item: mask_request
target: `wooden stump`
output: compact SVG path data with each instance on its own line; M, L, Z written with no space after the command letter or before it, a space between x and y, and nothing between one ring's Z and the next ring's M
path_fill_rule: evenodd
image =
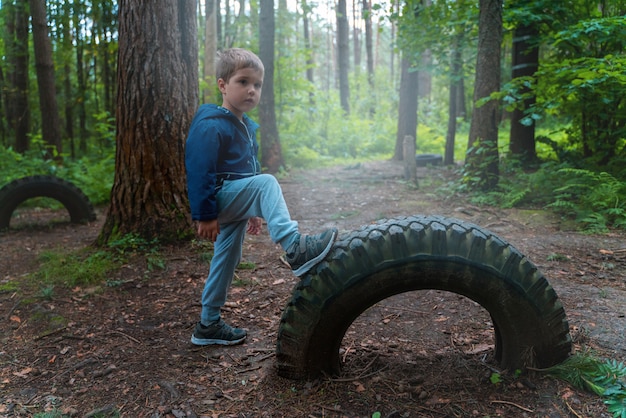
M416 155L416 147L414 138L409 135L405 135L403 142L403 149L404 171L404 178L408 181L418 187L415 153Z

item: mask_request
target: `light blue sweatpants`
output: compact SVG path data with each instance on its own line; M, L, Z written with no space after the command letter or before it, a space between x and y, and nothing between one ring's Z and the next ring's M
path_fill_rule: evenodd
M242 248L249 217L260 217L265 219L271 239L285 250L299 237L297 222L292 220L285 202L280 185L273 175L261 174L252 177L224 182L217 194L218 218L220 232L214 245L214 253L202 296L201 323L207 324L220 318L220 309L224 305L236 268L242 258Z

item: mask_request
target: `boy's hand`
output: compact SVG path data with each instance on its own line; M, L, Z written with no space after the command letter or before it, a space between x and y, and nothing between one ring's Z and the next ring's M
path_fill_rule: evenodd
M198 222L197 233L199 237L210 240L210 241L215 242L220 231L219 226L217 219L213 219L215 220L201 221Z
M261 231L262 223L262 219L258 217L253 217L248 220L247 233L254 235L258 235Z

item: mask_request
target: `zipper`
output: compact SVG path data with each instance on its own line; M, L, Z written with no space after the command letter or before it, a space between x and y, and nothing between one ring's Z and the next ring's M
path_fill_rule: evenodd
M261 165L257 163L257 158L254 151L254 142L247 126L242 120L238 120L239 122L244 128L247 135L252 157L252 163L253 165L252 170L253 174L257 175L257 168Z

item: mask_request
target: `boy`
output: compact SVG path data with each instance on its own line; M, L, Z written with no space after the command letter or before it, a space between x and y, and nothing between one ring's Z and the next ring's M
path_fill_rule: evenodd
M256 138L257 124L244 114L259 104L265 67L256 55L244 49L234 48L221 52L217 64L217 83L223 99L222 106L207 104L200 106L192 122L186 144L186 166L188 191L192 217L197 223L197 235L214 242L214 254L202 296L202 307L200 319L191 338L192 343L198 345L218 344L223 345L240 344L246 337L246 330L231 327L221 319L220 310L224 303L237 266L240 261L245 233L259 234L262 217L266 220L270 237L286 251L286 258L297 277L305 274L328 254L337 235L337 230L333 228L318 235L308 236L299 234L297 222L291 219L279 184L273 176L262 173L257 159L258 145Z

